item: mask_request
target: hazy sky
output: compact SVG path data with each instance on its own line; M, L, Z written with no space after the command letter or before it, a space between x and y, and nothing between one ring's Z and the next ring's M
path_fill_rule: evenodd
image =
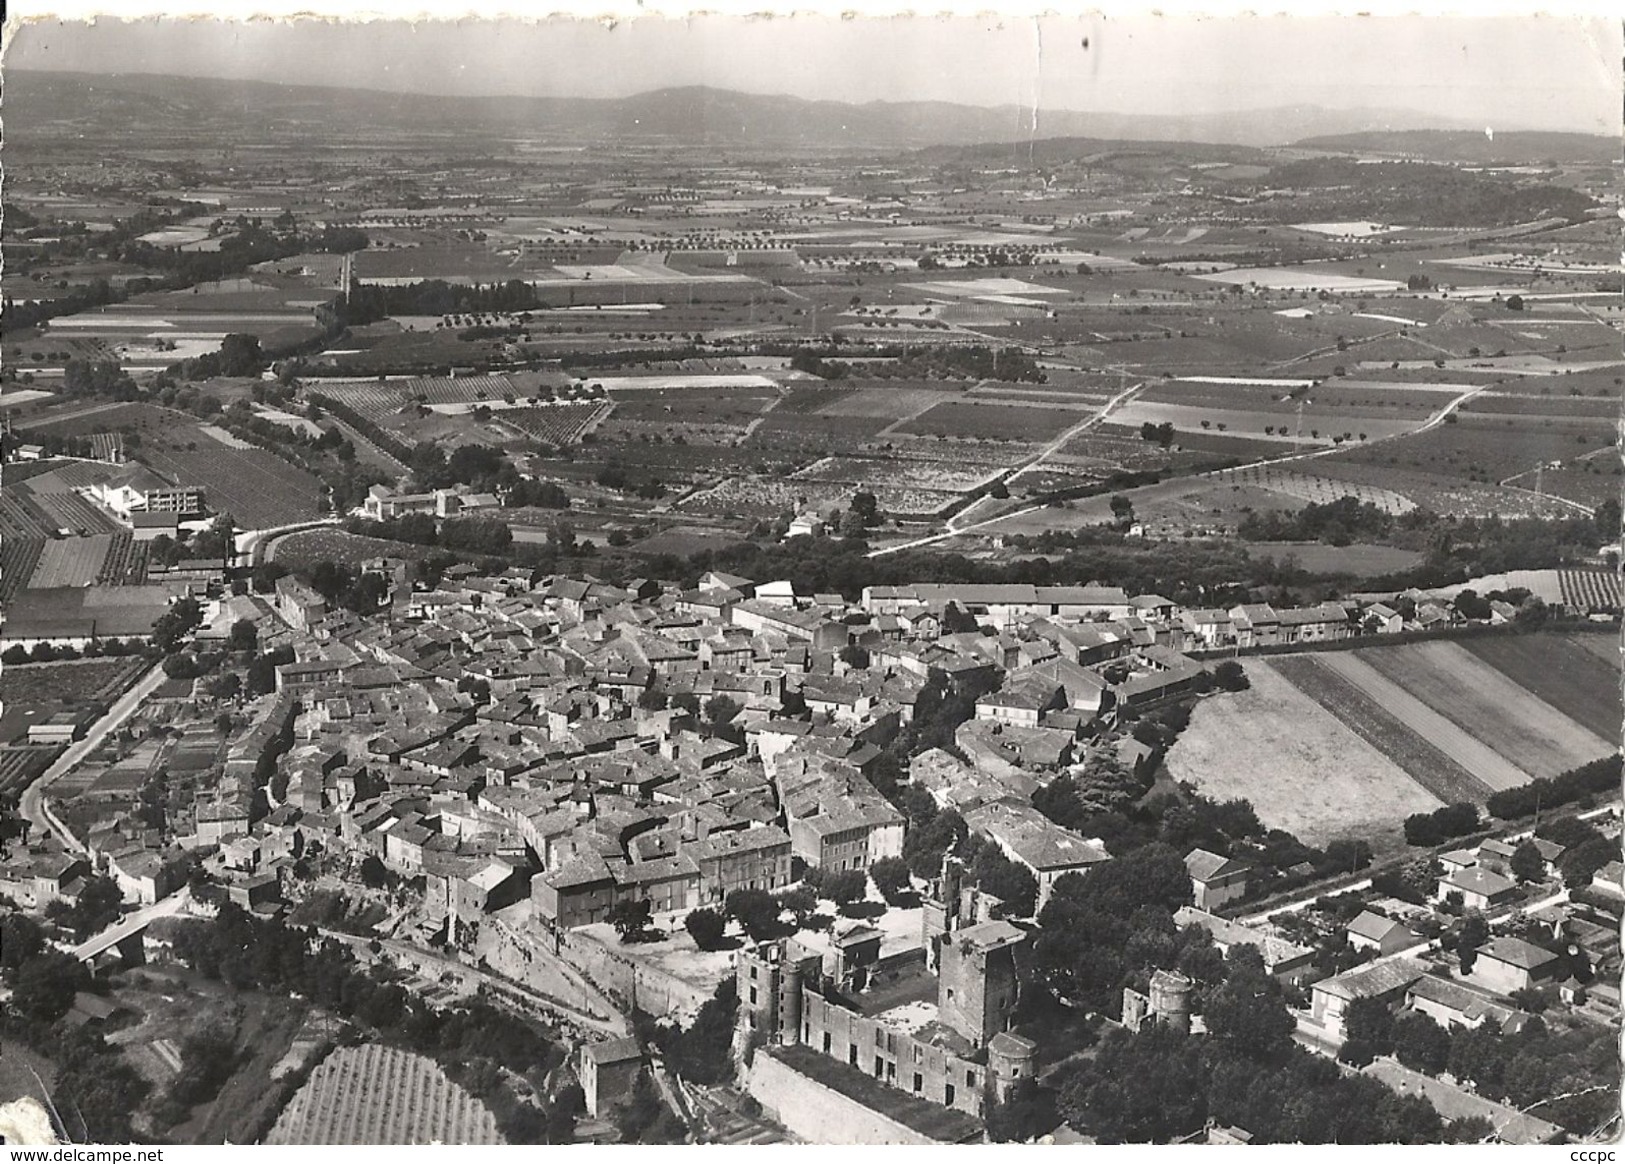
M851 101L923 99L1061 109L1179 113L1302 105L1409 108L1491 126L1617 133L1620 127L1622 34L1618 20L1572 13L1567 16L1418 17L1182 16L833 18L825 17L638 19L609 26L584 21L339 24L162 20L36 23L22 27L7 48L7 67L118 72L178 73L455 94L523 94L611 97L675 85L701 85Z

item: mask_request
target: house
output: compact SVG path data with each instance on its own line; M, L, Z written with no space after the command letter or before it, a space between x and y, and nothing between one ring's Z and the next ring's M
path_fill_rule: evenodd
M1339 1040L1346 1037L1345 1021L1348 1007L1359 998L1376 998L1393 1008L1400 1005L1411 985L1425 973L1423 965L1410 959L1394 959L1369 964L1314 984L1311 990L1311 1016L1314 1023Z
M1463 908L1469 910L1487 911L1516 899L1518 895L1517 886L1511 879L1484 866L1474 865L1445 874L1439 879L1436 900L1444 901L1453 893L1460 893Z
M999 801L983 805L964 814L966 824L973 831L991 838L1008 859L1029 869L1038 883L1038 894L1035 912L1043 908L1057 879L1069 873L1086 873L1095 866L1110 860L1110 855L1100 839L1084 838L1050 821L1028 805Z
M1417 937L1405 924L1370 910L1364 910L1348 924L1345 931L1350 947L1360 950L1374 950L1379 956L1391 954L1416 942Z
M821 536L825 531L825 522L815 514L803 513L796 516L789 524L786 534L787 538L802 536Z
M1036 729L1045 712L1068 706L1067 692L1055 680L1029 673L1016 678L1001 689L978 698L975 705L975 718Z
M1469 978L1476 984L1504 995L1546 982L1555 981L1560 975L1561 962L1556 954L1519 938L1499 937L1478 948Z
M1314 974L1314 950L1283 939L1268 931L1225 919L1196 907L1183 906L1174 914L1174 921L1181 928L1194 925L1206 930L1221 954L1226 954L1236 946L1249 945L1257 949L1269 974L1289 984L1301 983Z
M1530 1017L1527 1013L1495 1001L1461 983L1426 974L1414 982L1408 989L1405 1005L1410 1009L1429 1016L1448 1030L1453 1027L1474 1028L1487 1025L1504 1034L1512 1034L1522 1029Z
M637 1038L630 1036L584 1045L581 1050L579 1074L588 1114L595 1118L604 1117L630 1095L643 1069L643 1057Z
M1595 873L1590 884L1593 889L1617 899L1625 898L1625 864L1618 860L1610 862Z
M176 486L142 464L131 464L105 480L93 484L88 488L92 498L126 520L135 512L169 512L181 515L193 515L203 512L204 490L199 486Z
M1192 882L1195 906L1202 910L1214 910L1228 902L1244 896L1247 890L1249 866L1230 858L1221 856L1202 849L1195 849L1184 860Z

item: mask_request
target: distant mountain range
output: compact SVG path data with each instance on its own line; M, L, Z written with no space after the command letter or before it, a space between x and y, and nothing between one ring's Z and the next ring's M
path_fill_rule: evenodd
M70 132L92 138L142 132L157 134L214 133L249 134L272 140L303 134L339 135L349 127L384 132L458 134L478 139L503 138L717 146L747 149L888 149L1012 142L1055 137L1274 146L1337 135L1389 135L1402 130L1479 130L1473 126L1410 110L1335 110L1309 106L1181 115L1039 110L1010 106L987 108L940 102L880 102L852 104L697 87L667 89L621 98L460 97L149 74L102 75L10 69L5 77L5 113L9 136L23 146L30 135Z

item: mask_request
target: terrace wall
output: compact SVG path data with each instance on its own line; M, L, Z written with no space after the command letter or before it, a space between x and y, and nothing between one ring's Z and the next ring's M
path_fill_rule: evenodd
M648 1013L672 1016L693 1016L709 996L709 992L647 964L626 957L579 932L564 930L557 933L559 956L622 1007L630 1008L634 1004Z
M873 1144L932 1144L938 1142L809 1078L766 1051L755 1054L747 1080L747 1090L789 1131L810 1143L862 1145Z

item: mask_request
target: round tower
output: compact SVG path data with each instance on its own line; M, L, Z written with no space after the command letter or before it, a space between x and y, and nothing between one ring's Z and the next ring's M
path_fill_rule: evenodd
M1037 1044L1029 1039L1006 1031L995 1035L988 1045L988 1079L994 1098L1001 1103L1008 1100L1011 1090L1020 1080L1035 1078L1037 1066Z
M1191 980L1182 974L1159 969L1151 978L1149 995L1151 1015L1184 1034L1190 1031L1190 997L1193 985Z

